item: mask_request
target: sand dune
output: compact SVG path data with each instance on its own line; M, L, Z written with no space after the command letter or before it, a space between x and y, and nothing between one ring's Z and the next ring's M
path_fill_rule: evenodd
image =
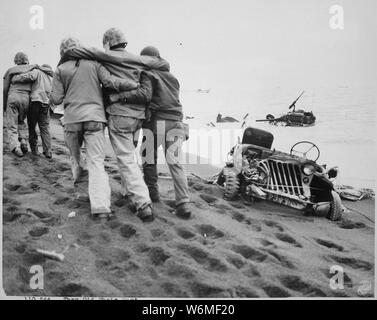
M161 179L162 202L155 205L157 217L153 223L144 224L135 217L125 200L120 198L120 177L114 160L109 156L106 161L106 167L111 179L113 207L117 218L107 222L95 222L89 218L89 205L86 199L75 199L70 170L68 152L61 139L61 133L55 132L53 142L54 157L52 161L27 155L22 160L13 156L4 144L3 217L3 280L5 292L10 295L157 297L308 297L358 296L358 289L362 281L374 282L374 224L356 212L358 204L354 204L342 221L335 223L323 218L304 216L298 211L264 202L247 205L241 201L227 202L222 197L222 192L218 187L206 184L195 178L189 179L194 217L186 222L174 216L174 191L170 179ZM330 268L333 264L343 266L345 272L344 290L333 291L329 286ZM43 290L31 290L29 286L30 266L36 264L43 265L45 284ZM61 262L45 258L35 251L37 249L53 250L64 253L66 259ZM374 201L365 200L360 208L374 219ZM76 211L76 216L70 219L67 214Z

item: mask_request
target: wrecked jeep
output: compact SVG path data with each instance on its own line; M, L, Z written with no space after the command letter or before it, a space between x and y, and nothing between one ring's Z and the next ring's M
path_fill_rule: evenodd
M244 130L242 142L233 147L229 154L231 158L218 176L217 184L224 187L224 198L228 200L234 200L240 195L246 200L252 202L256 199L263 199L271 201L304 211L309 214L324 216L333 221L341 219L343 208L339 195L334 189L333 182L338 174L338 169L334 167L327 170L325 165L320 165L316 163L321 153L316 145L307 141L301 141L292 146L289 154L271 148L274 138L271 133L255 128L249 127Z

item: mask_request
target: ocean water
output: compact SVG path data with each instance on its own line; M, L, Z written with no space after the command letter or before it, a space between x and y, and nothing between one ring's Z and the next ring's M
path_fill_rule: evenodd
M243 117L248 113L247 125L270 131L274 136L273 148L283 151L288 152L293 144L302 140L307 140L316 144L319 148L321 153L317 163L325 164L329 167L338 166L340 170L338 182L356 187L365 187L375 189L376 157L375 151L376 141L376 93L374 88L359 88L345 87L305 89L305 93L297 103L295 108L313 111L317 119L314 127L280 127L264 123L256 123L255 119L265 119L266 114L270 113L277 117L288 111L288 106L301 92L299 88L289 89L278 87L273 89L259 90L249 90L231 89L221 90L211 89L209 93L182 90L181 97L185 115L195 119L184 120L190 124L190 130L210 130L240 129ZM229 150L229 146L237 142L237 137L233 135L229 138L221 141L217 146L220 153L224 156ZM218 113L238 119L240 123L216 124L216 117ZM195 138L190 141L186 151L197 149L200 157L208 158L208 151L192 146L201 141ZM212 121L217 127L211 129L206 125ZM215 166L221 167L223 163L213 161Z

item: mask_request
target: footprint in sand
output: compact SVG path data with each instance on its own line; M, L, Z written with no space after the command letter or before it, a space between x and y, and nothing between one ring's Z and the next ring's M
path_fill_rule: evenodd
M263 223L267 226L274 229L278 230L279 232L283 232L284 230L284 229L280 224L275 222L275 221L268 220L264 220Z
M219 204L215 203L212 205L217 209L216 211L221 214L225 214L229 212L230 208L229 206L223 204Z
M38 191L40 189L40 185L34 182L31 183L27 186L34 191Z
M228 254L226 260L233 265L238 269L240 269L245 266L246 262L245 260L241 258L237 255L237 256L232 254Z
M45 227L37 227L39 226L32 228L29 232L29 234L33 237L40 237L48 233L49 232L49 228Z
M4 184L4 187L8 190L13 192L18 190L21 186L22 185L14 184Z
M251 219L250 217L245 220L245 224L251 226L251 229L252 227L253 231L258 231L259 233L262 229L262 226L260 221L256 219L252 218Z
M109 248L109 256L112 257L113 260L118 263L123 262L129 260L132 256L132 254L128 251L118 247L112 247L114 248Z
M16 220L22 216L22 215L19 211L18 213L19 207L17 206L9 206L8 208L4 208L3 213L3 221L6 222L12 222Z
M22 258L24 265L34 265L38 264L42 265L45 261L46 259L43 255L32 249L29 249L27 248L24 253L22 257Z
M202 265L210 271L214 271L225 272L229 269L228 268L219 258L213 257L207 252L199 247L186 244L180 244L179 243L178 248L179 249L187 254L192 258L198 263Z
M302 248L302 245L294 239L294 238L287 234L283 233L276 233L275 236L278 239L282 241L293 245L299 248Z
M209 204L212 204L218 200L219 200L218 198L208 194L203 193L205 194L200 194L200 196L203 200Z
M289 292L280 287L273 285L266 285L262 287L262 288L267 295L268 297L275 298L280 298L289 297L291 296Z
M153 229L151 230L150 230L152 237L157 238L165 234L165 231L161 229Z
M26 210L28 215L33 215L40 219L41 221L45 223L49 223L58 222L59 218L59 216L54 216L48 212L36 210L34 209L29 208Z
M245 205L239 202L231 202L230 205L235 208L238 209L244 209L245 207Z
M198 231L201 235L209 238L216 239L224 237L225 233L220 230L217 229L211 225L205 224L201 224L203 225L199 225L195 226Z
M85 231L80 231L77 238L77 242L79 245L88 246L92 245L93 241L92 242L93 237L94 236Z
M319 239L314 239L317 243L330 249L335 249L341 252L344 250L344 247L337 244L333 242L328 240L321 239L317 238Z
M148 256L153 265L158 266L160 266L164 264L166 260L170 258L171 256L171 254L165 251L163 248L159 247L152 247L148 252Z
M23 242L18 243L15 247L14 246L15 251L21 254L22 254L26 251L27 247L27 244Z
M120 229L120 233L123 237L128 239L136 235L137 231L135 227L133 225L129 224L123 224Z
M107 221L106 224L110 229L115 229L121 226L122 226L122 224L119 220L115 219L114 219Z
M253 265L252 264L248 264L246 270L244 271L243 272L244 275L250 278L255 279L255 277L260 277L261 275L257 268Z
M277 248L277 245L274 243L266 239L262 239L260 240L261 244L265 247L268 247Z
M65 197L58 197L53 203L53 204L58 205L62 205L67 203L70 199L71 198Z
M361 229L366 227L366 225L364 223L360 222L355 222L345 218L342 219L342 220L337 223L340 228L345 229Z
M190 279L194 278L197 272L193 269L186 265L182 264L179 263L172 259L171 259L166 262L166 269L168 276L175 277L180 277L186 279Z
M232 218L237 221L239 222L243 222L245 219L245 215L239 212L235 211L230 214L232 214Z
M351 258L347 257L343 257L339 256L331 255L330 258L335 261L341 265L345 265L350 267L354 269L361 269L367 271L373 270L374 266L372 263L359 259Z
M54 270L50 270L52 271L48 271L45 275L46 279L50 282L49 283L53 282L53 281L58 283L62 283L66 280L69 275L67 272L62 272Z
M268 256L268 255L256 249L250 247L246 245L233 245L232 250L233 248L233 251L241 255L245 258L256 262L263 262Z
M21 202L18 201L14 199L4 196L3 197L3 205L5 204L9 204L7 203L17 206L21 205Z
M195 237L195 233L191 231L188 228L182 227L178 228L177 227L176 231L179 236L184 239L190 239Z
M248 288L240 286L239 286L235 288L235 297L244 298L257 298L261 296L254 291Z
M202 282L198 282L196 281L191 284L191 290L193 293L195 298L196 297L202 298L209 297L229 297L229 293L228 292L227 293L225 288L217 287L219 286L212 285Z
M266 249L268 248L264 249L263 250L273 257L284 267L291 269L296 269L296 267L293 262L292 262L287 258L276 251L271 249Z
M325 297L326 295L327 294L320 289L302 280L299 276L293 275L286 275L288 276L283 276L279 278L280 282L287 288L301 293L305 296L320 297Z

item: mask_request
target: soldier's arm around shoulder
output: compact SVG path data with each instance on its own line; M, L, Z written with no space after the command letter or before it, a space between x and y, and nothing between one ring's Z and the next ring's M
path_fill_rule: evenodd
M22 83L33 82L37 79L39 70L37 69L33 69L33 70L21 74L15 75L12 78L12 83Z
M111 75L109 71L99 63L95 62L96 63L97 73L99 79L102 85L106 88L112 89L119 92L119 91L123 91L132 90L138 88L138 84L134 81L127 79L125 79Z
M63 101L65 96L65 92L63 84L61 78L59 69L58 68L54 74L52 82L52 89L49 98L51 102L55 105L60 105Z
M142 72L140 78L140 85L138 89L133 90L110 95L110 101L113 102L120 101L124 101L130 104L137 104L142 105L149 104L152 99L153 93L153 83L151 78L146 72Z

